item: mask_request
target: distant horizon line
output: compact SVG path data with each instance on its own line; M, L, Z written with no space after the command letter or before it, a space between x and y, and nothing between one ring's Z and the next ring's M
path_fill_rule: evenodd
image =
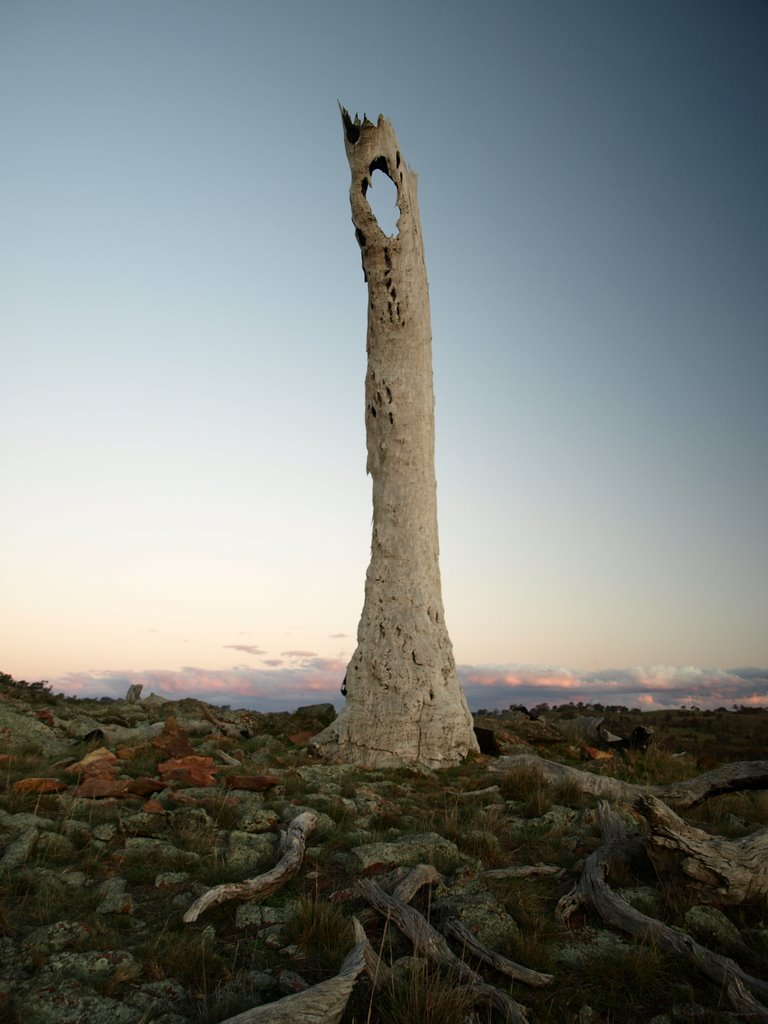
M540 704L598 704L648 710L696 705L703 710L733 706L768 707L768 666L745 666L733 668L657 665L586 671L542 664L457 664L456 671L471 710L497 710L516 705L534 707ZM121 699L130 685L139 684L147 694L153 692L167 700L197 698L212 703L236 705L255 710L275 711L320 702L342 706L341 684L347 667L347 659L323 658L304 651L307 656L276 667L235 666L216 670L186 666L176 670L82 670L59 674L43 681L66 696Z

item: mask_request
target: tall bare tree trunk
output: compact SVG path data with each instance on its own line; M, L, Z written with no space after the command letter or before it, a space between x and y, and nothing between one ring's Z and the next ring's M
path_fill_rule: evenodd
M367 370L365 388L368 470L373 480L373 525L371 559L366 578L364 606L358 630L358 645L346 672L346 703L337 720L313 741L322 752L352 763L382 767L418 762L435 767L457 763L477 747L471 716L456 676L452 647L445 624L440 581L434 459L434 407L428 286L416 192L416 175L404 164L392 123L380 116L376 125L342 111L345 144L352 175L350 194L352 216L368 288ZM399 215L396 236L387 236L379 226L366 197L375 170L385 173L396 186Z

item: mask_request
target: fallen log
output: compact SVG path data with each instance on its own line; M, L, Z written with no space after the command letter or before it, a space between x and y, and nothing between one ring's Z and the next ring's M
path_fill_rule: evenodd
M488 964L501 973L532 987L543 987L552 983L555 978L551 975L539 972L514 962L486 946L459 920L451 919L441 926L441 931L462 943L464 950Z
M225 1020L220 1024L338 1024L345 1009L356 980L365 968L364 946L358 942L346 957L337 975L332 978L297 993L292 994L274 1002L247 1010Z
M565 873L565 869L554 865L536 864L530 865L511 866L504 868L484 870L483 876L487 878L496 879L539 877L552 877L561 878Z
M365 969L374 990L384 985L393 985L393 973L392 968L388 966L376 952L368 939L363 926L358 918L353 917L352 922L355 941L363 946Z
M732 905L753 901L766 905L768 901L768 829L734 840L712 835L685 822L661 801L651 795L640 797L636 805L649 824L649 854L656 867L665 870L672 864L712 900Z
M417 951L442 967L452 970L459 976L474 982L480 982L482 978L453 953L446 940L426 919L422 914L395 897L387 894L371 878L359 878L357 884L359 889L365 898L386 918L392 920L411 942Z
M612 777L599 775L530 754L499 757L489 765L489 771L504 772L523 769L539 775L545 783L553 785L573 785L582 792L612 802L633 803L646 794L655 796L680 809L689 809L712 797L734 791L768 789L768 761L738 762L725 765L692 779L665 785L642 785L629 783Z
M200 914L211 907L235 898L250 901L264 898L279 889L296 874L302 864L307 838L316 827L317 817L313 812L303 812L293 819L288 826L281 834L278 849L278 862L271 870L253 878L236 883L227 883L216 886L198 898L188 909L183 916L183 922L188 923L194 922Z
M756 1024L768 1024L768 1009L758 1002L745 988L739 979L733 978L727 988L727 994L735 1010L747 1020Z
M435 867L430 864L420 864L413 867L408 873L396 886L393 892L394 897L406 904L410 903L418 891L425 885L431 885L440 880L441 876ZM376 918L376 910L366 909L360 915L361 922L365 924Z
M475 998L488 1002L503 1015L503 1019L510 1024L527 1024L525 1009L506 994L484 982L481 976L453 953L444 937L416 910L395 897L387 894L371 879L361 878L357 883L362 895L386 918L393 921L413 945L415 950L455 976L468 982Z
M690 965L726 989L736 979L751 993L768 996L768 982L749 975L732 959L712 952L695 941L692 937L638 911L608 886L606 880L612 864L633 855L640 837L627 834L620 818L604 801L598 805L598 815L603 838L603 844L586 859L582 875L573 890L561 898L556 908L556 917L564 923L577 910L585 906L593 908L607 924L644 941L651 941L662 950L683 956ZM760 1012L768 1012L757 1002Z

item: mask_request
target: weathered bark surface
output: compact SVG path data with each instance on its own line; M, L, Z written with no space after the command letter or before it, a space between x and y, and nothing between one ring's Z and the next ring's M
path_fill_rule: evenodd
M554 865L537 864L531 865L512 866L498 869L490 869L483 872L484 877L495 879L524 878L533 877L562 877L565 873L565 869Z
M453 919L446 922L442 927L443 933L461 942L465 950L488 964L501 973L532 987L542 987L551 984L554 979L552 975L536 971L512 961L486 946L460 921Z
M633 803L646 794L655 796L680 809L691 809L710 797L748 789L768 789L768 761L737 762L721 766L696 778L666 785L637 785L607 776L602 776L533 755L524 754L500 757L489 765L489 770L495 772L507 772L521 768L538 774L545 783L575 785L583 792L609 801Z
M373 524L371 552L357 646L346 672L346 704L337 720L311 742L320 752L355 764L386 767L418 762L435 768L460 762L470 750L478 750L470 714L456 674L452 647L444 619L439 566L434 445L434 413L429 296L417 199L416 176L404 163L391 122L379 116L377 125L342 112L346 151L352 174L350 193L352 216L368 288L367 368L365 394L368 466L373 488ZM376 170L385 173L396 186L399 215L396 236L386 236L377 223L366 196Z
M727 988L736 980L749 991L765 997L768 993L768 983L748 974L733 959L716 954L699 944L690 936L636 910L608 885L606 880L612 864L633 856L641 839L638 835L628 835L620 818L605 802L601 802L598 811L603 840L602 845L586 859L582 876L573 890L559 901L556 911L558 919L565 921L577 910L585 905L593 908L609 925L640 939L653 942L662 950L682 955L695 969ZM736 985L732 990L737 996L741 989ZM765 1008L752 1001L762 1014Z
M768 906L768 829L736 840L711 835L685 822L661 801L652 796L643 796L636 804L650 825L649 854L658 868L678 867L688 879L711 900L728 904L738 904L752 900Z
M488 984L462 960L453 953L445 939L419 912L395 897L387 894L371 879L358 879L358 887L365 898L381 913L396 924L411 942L417 952L467 982L475 1000L489 1002L507 1024L527 1024L526 1010L504 992Z
M298 871L303 860L307 837L316 828L317 816L311 812L303 812L293 819L281 835L278 850L278 862L270 871L239 883L225 883L213 888L198 898L188 909L183 916L184 923L193 923L205 910L234 898L250 901L262 899L276 891L289 881Z
M356 980L365 968L364 946L359 941L349 953L336 976L298 993L292 994L272 1003L253 1008L226 1019L220 1024L338 1024L345 1009Z

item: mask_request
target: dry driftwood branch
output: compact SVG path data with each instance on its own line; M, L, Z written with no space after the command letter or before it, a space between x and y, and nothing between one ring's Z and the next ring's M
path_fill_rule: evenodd
M424 885L431 885L440 880L441 876L435 867L430 864L420 864L415 866L408 873L396 886L393 892L393 896L407 905ZM365 924L374 919L377 914L374 910L366 909L360 915L361 922Z
M463 944L465 950L490 965L495 969L513 979L533 987L543 987L552 983L554 979L552 975L539 972L518 964L508 959L486 946L460 921L453 919L446 922L441 928L444 934L451 936Z
M650 825L649 852L652 860L661 868L668 866L670 861L699 887L722 903L737 904L752 900L768 904L768 829L740 839L730 840L709 834L683 821L661 801L651 795L639 798L636 806Z
M349 953L336 976L300 992L292 994L272 1003L250 1009L225 1020L220 1024L338 1024L346 1006L354 984L365 967L363 944L358 942Z
M393 896L405 903L409 903L420 889L426 885L431 885L441 880L441 875L432 864L420 864L415 866L396 886L393 892Z
M748 974L731 959L714 953L697 943L691 936L673 929L659 921L636 910L608 886L606 879L612 862L627 855L638 837L627 834L620 818L604 801L597 807L604 843L587 858L581 878L572 892L562 898L556 907L556 916L561 920L567 920L574 911L585 905L591 906L609 925L642 940L650 940L663 950L681 955L695 968L711 979L726 987L735 979L739 980L749 991L764 996L768 995L768 983Z
M373 948L360 921L354 916L352 920L355 941L363 946L366 972L373 988L377 989L383 985L391 985L393 978L392 968L385 964Z
M739 979L733 978L727 987L727 994L735 1010L747 1020L756 1024L768 1024L768 1010L749 993Z
M650 793L682 810L693 808L709 798L731 792L768 789L768 761L758 761L729 763L718 767L693 779L660 787L661 792L654 792L649 788Z
M396 898L385 893L372 879L358 879L358 887L366 899L388 919L393 921L412 943L415 950L442 967L452 971L456 976L467 980L473 993L478 1000L488 1001L503 1014L508 1024L526 1024L525 1010L506 994L484 982L482 978L452 952L444 937L432 927L422 914Z
M235 898L249 901L264 898L279 889L296 874L302 864L307 838L316 827L317 817L311 812L303 812L293 819L288 826L281 834L278 850L278 862L270 871L238 883L225 883L213 888L198 898L188 909L183 917L184 922L189 923L194 922L200 914L211 907Z
M456 790L452 792L452 795L460 799L475 798L487 796L497 796L500 792L500 787L497 785L492 785L481 789L469 791L464 791Z
M599 775L529 754L500 757L488 767L490 771L503 772L519 769L538 773L546 783L575 785L583 792L605 800L632 803L645 795L653 795L681 809L692 808L710 797L747 789L768 789L768 761L737 762L721 766L696 778L668 785L646 786L629 783L607 776Z
M459 975L473 982L478 982L483 980L453 953L444 937L432 927L423 915L397 898L386 894L372 879L360 878L357 884L364 897L383 915L394 922L398 927L410 940L416 950L443 967L453 970Z
M498 879L516 878L537 877L562 877L565 873L565 869L559 867L554 865L539 864L533 865L512 866L504 868L485 870L482 875L487 878Z

